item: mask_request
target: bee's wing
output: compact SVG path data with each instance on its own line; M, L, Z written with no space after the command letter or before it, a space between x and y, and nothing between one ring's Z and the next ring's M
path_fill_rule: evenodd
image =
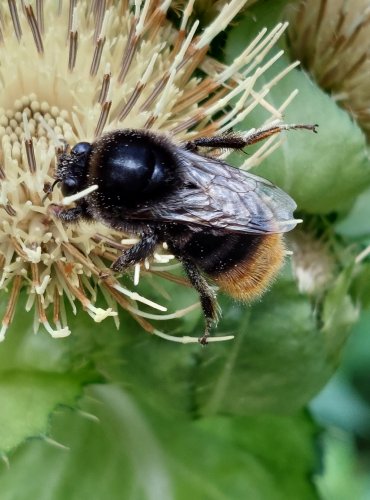
M295 202L283 191L266 180L249 173L233 167L222 161L180 149L177 153L184 184L176 193L176 197L172 197L160 206L156 206L155 211L160 218L185 223L222 229L226 232L255 233L280 233L289 231L295 227L298 221L294 220L293 212L296 207Z

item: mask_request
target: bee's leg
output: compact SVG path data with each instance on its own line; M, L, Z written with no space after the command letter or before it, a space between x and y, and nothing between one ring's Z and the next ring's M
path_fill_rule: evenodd
M55 204L50 204L47 209L49 214L56 217L62 221L68 223L75 223L81 220L87 220L91 219L91 217L86 210L85 206L82 203L73 208L65 208L62 206Z
M203 345L207 345L207 338L209 337L211 328L217 321L218 317L218 307L215 294L213 290L202 275L196 265L191 261L185 258L180 258L189 280L197 292L199 293L201 305L205 318L205 331L202 337L199 338L199 342Z
M153 232L150 232L143 235L140 241L127 250L123 252L111 266L113 270L117 272L121 272L128 267L132 266L142 261L146 258L153 254L155 248L158 243L158 238L157 234Z
M287 124L276 122L272 123L257 129L252 129L247 133L233 133L222 135L207 137L201 137L188 142L184 144L185 149L195 151L200 147L212 148L237 149L241 149L249 145L254 144L271 136L286 130L292 130L303 129L310 130L316 133L318 125L292 124Z

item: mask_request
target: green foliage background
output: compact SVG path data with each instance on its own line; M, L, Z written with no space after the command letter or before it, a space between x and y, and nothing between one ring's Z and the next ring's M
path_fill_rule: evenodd
M110 319L97 326L87 315L78 313L71 321L72 336L54 341L42 332L34 336L30 314L18 313L0 349L0 447L4 461L0 465L1 500L57 499L204 499L225 500L246 498L256 500L370 498L368 465L370 440L369 341L370 318L369 263L357 269L347 247L360 249L370 243L369 224L370 190L357 197L370 183L370 167L364 135L345 112L317 87L302 70L296 69L270 93L280 102L296 87L301 91L286 113L286 122L320 123L320 134L296 133L257 170L295 196L303 217L325 222L342 252L341 267L329 291L316 303L298 291L288 263L279 279L263 299L251 306L243 306L221 297L223 316L217 334L235 334L235 341L207 346L174 344L145 334L132 319L122 312L119 332ZM285 2L260 1L240 19L240 23L228 32L222 54L230 61L263 26L274 26ZM202 330L202 319L198 309L185 317L159 326L169 332L197 336ZM196 301L195 292L161 280L171 299L167 305L174 310ZM340 372L314 401L339 364L344 344L359 317ZM155 300L159 298L149 279L142 279L140 292ZM264 121L263 114L255 112L242 127L247 129Z

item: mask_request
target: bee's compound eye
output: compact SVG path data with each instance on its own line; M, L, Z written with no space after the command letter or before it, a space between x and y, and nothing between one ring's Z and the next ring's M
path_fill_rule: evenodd
M82 155L84 155L90 152L91 148L91 144L87 142L79 142L81 143L77 143L73 148L72 147L71 154L79 156Z
M79 190L78 182L76 178L72 177L67 177L62 181L61 188L62 194L65 196L69 196L74 194L78 192Z

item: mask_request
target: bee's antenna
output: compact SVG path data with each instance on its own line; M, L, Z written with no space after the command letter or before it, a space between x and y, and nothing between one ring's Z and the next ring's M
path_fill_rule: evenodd
M52 193L53 190L56 185L56 184L60 182L60 179L56 179L52 184L48 183L47 182L44 186L44 192L46 193L45 195L42 199L42 203L44 203L44 202L50 193Z

